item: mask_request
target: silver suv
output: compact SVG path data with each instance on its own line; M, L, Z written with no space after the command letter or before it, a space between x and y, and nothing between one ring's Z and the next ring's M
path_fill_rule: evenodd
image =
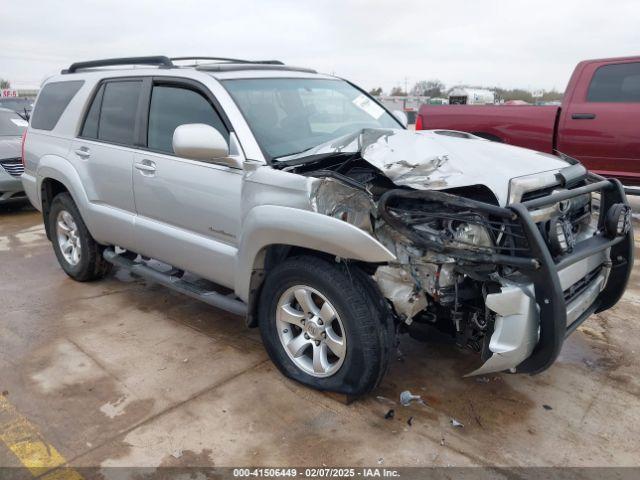
M574 160L492 142L459 131L406 131L404 115L391 113L349 81L272 61L259 62L214 58L141 57L77 63L46 81L39 95L25 140L23 185L32 203L42 211L46 230L62 269L78 282L99 279L114 265L246 318L248 326L258 326L270 357L285 375L316 388L357 395L371 391L383 377L400 332L423 338L442 332L479 355L475 374L499 371L537 373L549 367L558 356L565 337L592 314L614 306L625 289L633 263L633 241L629 207L619 182L592 175Z

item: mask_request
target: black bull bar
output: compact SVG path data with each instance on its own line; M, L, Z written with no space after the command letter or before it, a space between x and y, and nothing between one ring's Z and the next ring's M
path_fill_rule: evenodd
M586 185L556 192L546 196L502 207L437 191L412 191L397 189L386 192L379 201L378 211L384 219L415 243L425 248L450 254L459 260L480 263L509 265L516 268L533 283L540 317L540 338L532 354L515 368L517 372L534 374L542 372L551 366L559 355L565 338L591 315L605 310L616 304L624 292L633 266L634 254L634 240L632 227L626 234L612 238L605 233L604 222L606 214L612 205L618 203L628 205L623 187L617 179L606 179L594 174L589 174ZM468 208L480 213L519 223L529 246L528 256L518 256L489 253L474 253L460 249L445 248L425 238L387 210L388 204L397 198L430 200L457 207ZM594 192L600 192L600 204L597 234L576 244L571 252L554 258L529 210L535 209ZM558 275L558 271L611 247L610 255L611 265L606 284L595 300L571 325L567 326L567 307Z

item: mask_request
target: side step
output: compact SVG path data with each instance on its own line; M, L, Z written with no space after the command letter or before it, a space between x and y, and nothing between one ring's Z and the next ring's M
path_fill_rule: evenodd
M179 277L173 276L168 273L164 273L154 269L144 264L130 260L118 254L112 248L106 248L103 253L103 257L109 262L118 267L125 269L138 276L152 281L213 306L240 316L246 316L247 312L247 305L243 302L215 291L204 290L197 285L183 280Z

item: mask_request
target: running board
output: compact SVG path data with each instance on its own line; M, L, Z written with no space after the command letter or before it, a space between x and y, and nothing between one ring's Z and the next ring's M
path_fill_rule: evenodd
M247 312L247 306L244 302L217 292L203 289L199 286L172 275L158 271L144 264L130 260L118 254L112 249L104 249L103 256L107 262L124 269L136 275L154 282L223 310L242 316L246 316Z

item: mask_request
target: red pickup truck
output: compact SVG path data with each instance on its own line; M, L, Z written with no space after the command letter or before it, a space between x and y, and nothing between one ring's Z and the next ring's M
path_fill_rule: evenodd
M640 56L582 61L577 65L567 86L561 106L451 105L422 105L416 120L416 130L427 129L447 129L469 132L485 138L549 153L560 152L580 160L587 168L603 175L617 178L627 185L640 185Z

